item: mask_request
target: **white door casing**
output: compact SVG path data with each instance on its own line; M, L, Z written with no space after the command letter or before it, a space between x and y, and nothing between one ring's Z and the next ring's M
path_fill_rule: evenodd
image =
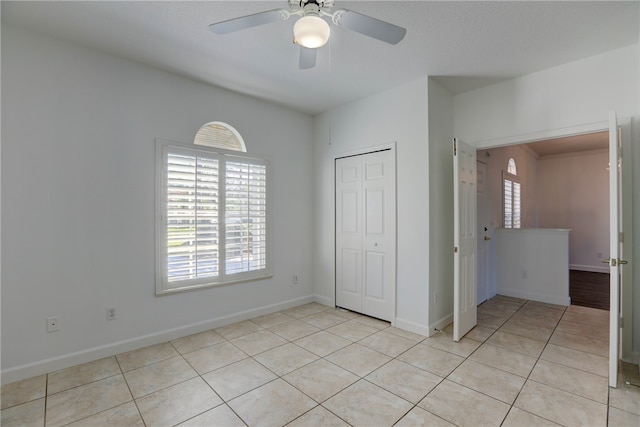
M391 149L336 159L336 305L371 316L392 322L395 316L396 238L395 156Z
M620 284L621 257L620 232L620 182L621 166L619 144L617 120L615 111L611 111L609 115L609 178L610 238L610 256L609 260L610 270L610 319L609 348L609 386L616 387L618 370L619 352Z
M476 149L454 138L454 153L453 157L454 165L454 310L453 337L454 341L458 341L477 324L477 241L476 224L477 218L476 205L477 197L476 182L477 178L476 163Z
M476 303L478 305L488 299L489 289L489 255L490 231L487 205L488 201L487 191L486 187L487 183L487 164L481 161L477 161L477 215L477 267L478 271L477 286L477 298ZM481 178L484 181L481 189Z

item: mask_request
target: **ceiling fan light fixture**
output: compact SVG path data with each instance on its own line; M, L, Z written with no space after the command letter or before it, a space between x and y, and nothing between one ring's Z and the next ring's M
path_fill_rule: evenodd
M297 43L306 48L320 48L326 44L330 36L330 28L328 23L323 19L318 16L312 15L306 15L297 20L293 29L295 39Z

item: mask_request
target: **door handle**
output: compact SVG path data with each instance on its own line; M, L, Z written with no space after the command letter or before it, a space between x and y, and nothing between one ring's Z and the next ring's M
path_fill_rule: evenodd
M610 259L602 259L601 262L607 264L611 263L610 262Z
M487 236L484 236L484 240L487 241L491 240L491 238Z
M611 259L604 259L600 261L603 263L610 264L614 267L617 265L625 265L629 263L627 260L617 259L609 260Z
M627 262L629 261L625 260L618 259L618 264L621 265L625 265L629 263Z

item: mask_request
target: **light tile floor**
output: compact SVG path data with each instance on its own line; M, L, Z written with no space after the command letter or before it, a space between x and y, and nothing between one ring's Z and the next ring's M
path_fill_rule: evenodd
M608 312L575 306L564 307L498 296L478 307L478 326L458 343L452 341L451 326L427 339L375 319L313 303L26 380L2 387L1 426L128 426L283 426L392 426L452 426L528 426L539 425L640 426L640 377L636 366L622 364L618 389L607 387Z

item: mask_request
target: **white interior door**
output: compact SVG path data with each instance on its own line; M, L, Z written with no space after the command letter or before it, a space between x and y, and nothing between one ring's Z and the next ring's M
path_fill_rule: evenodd
M609 177L610 185L609 189L610 205L610 256L609 260L610 270L610 310L609 359L609 386L616 387L618 370L619 352L620 286L621 264L627 262L621 259L620 230L620 183L621 167L617 121L615 111L611 111L609 117Z
M454 284L454 310L453 337L454 341L458 341L477 324L477 307L476 303L477 295L477 239L476 222L477 218L476 207L477 195L476 182L477 178L476 163L476 149L454 138Z
M395 277L396 273L395 254L395 225L396 221L395 190L395 165L393 150L384 150L378 152L336 159L336 305L345 308L388 321L392 321L395 315Z
M488 191L486 187L487 183L487 164L477 160L477 234L477 267L478 271L477 284L477 298L476 303L478 305L488 299L489 265L489 250L490 236L488 210Z

